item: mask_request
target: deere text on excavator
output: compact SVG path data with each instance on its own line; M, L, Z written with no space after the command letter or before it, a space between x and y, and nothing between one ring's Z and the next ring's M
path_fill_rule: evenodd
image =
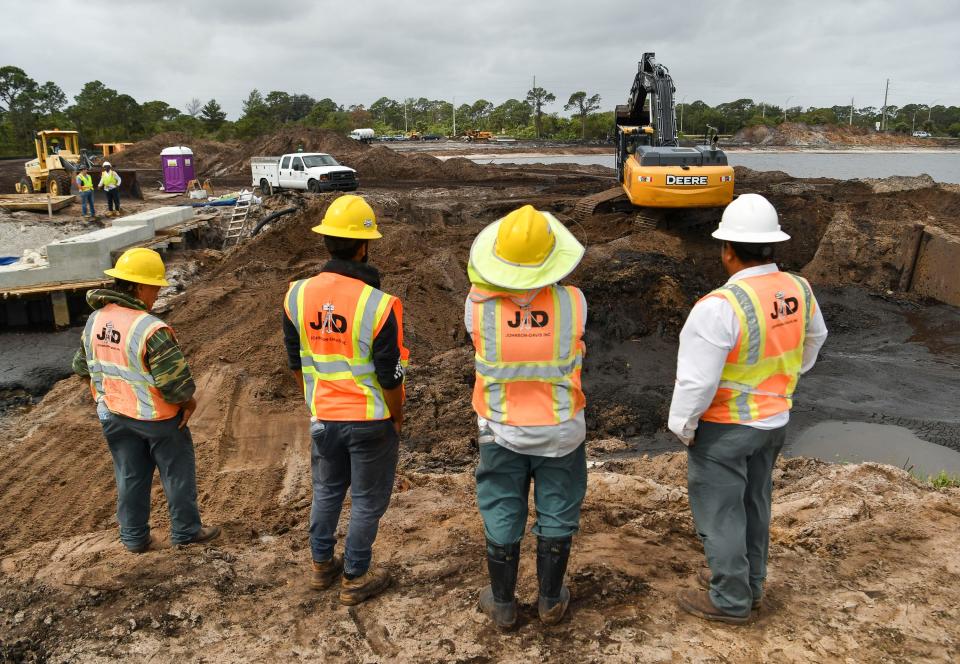
M734 189L734 170L728 163L726 155L718 146L717 137L703 145L680 147L677 131L673 81L666 67L656 62L654 53L644 53L631 89L627 104L617 106L615 114L617 179L621 186L581 199L575 212L578 217L588 217L600 203L613 201L625 194L632 206L648 208L722 208L732 201Z

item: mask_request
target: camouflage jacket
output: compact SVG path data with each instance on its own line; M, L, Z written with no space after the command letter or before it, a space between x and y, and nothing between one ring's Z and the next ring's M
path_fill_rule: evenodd
M169 329L164 328L157 331L148 338L146 344L146 363L158 389L166 402L176 404L188 401L195 393L195 384L186 360L174 336ZM133 309L146 310L145 305L139 300L129 295L106 289L89 290L86 299L91 308L98 309L111 303ZM81 340L81 348L74 356L72 366L74 372L83 377L89 376L86 358L86 353Z

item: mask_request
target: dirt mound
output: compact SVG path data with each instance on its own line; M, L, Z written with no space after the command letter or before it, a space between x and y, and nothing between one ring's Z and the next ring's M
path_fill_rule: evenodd
M880 133L864 128L841 125L807 125L803 123L788 122L772 127L761 125L741 129L732 138L733 142L764 146L851 146L902 147L906 146L929 147L929 142L922 139L900 134Z
M953 588L960 579L960 559L955 544L960 521L960 490L936 491L918 486L905 472L873 464L834 466L799 459L780 464L776 470L770 568L762 611L747 625L736 628L704 622L678 611L673 600L679 589L694 587L693 576L704 560L686 502L684 454L601 464L590 472L581 530L571 556L567 579L572 595L569 617L557 627L544 628L536 617L535 539L523 540L518 590L520 617L517 632L501 636L476 609L477 592L486 582L482 525L475 506L472 474L400 473L394 499L381 524L375 555L394 575L395 587L371 602L349 609L336 603L336 591L313 592L305 582L309 552L306 546L308 487L303 483L281 501L290 523L264 530L237 515L214 546L171 549L163 541L167 532L157 531L157 547L139 557L124 552L110 528L41 543L0 560L4 581L0 593L4 619L0 647L15 661L114 661L201 657L211 663L301 659L334 662L523 662L561 657L567 662L778 661L910 661L949 662L960 658L960 631Z
M241 144L236 142L224 143L207 139L193 137L181 132L165 132L135 143L119 153L110 157L111 162L118 168L160 170L161 166L160 152L165 148L175 146L187 146L194 152L194 161L198 177L203 178L222 175L227 168L237 159L237 155L241 150Z
M118 167L159 170L161 149L174 145L185 145L194 151L198 177L249 178L251 156L276 156L297 151L329 153L342 163L358 170L362 181L428 180L473 181L490 180L501 176L500 168L478 165L467 159L458 157L444 161L423 153L403 154L382 146L370 147L333 131L308 127L291 126L249 142L236 141L224 143L203 139L196 139L178 132L168 132L137 143L115 157L114 162Z

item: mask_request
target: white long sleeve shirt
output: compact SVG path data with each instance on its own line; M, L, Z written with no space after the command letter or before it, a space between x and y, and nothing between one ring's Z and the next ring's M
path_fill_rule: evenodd
M721 298L707 298L694 305L680 334L676 381L669 414L668 427L686 446L692 442L701 416L709 407L717 391L727 356L736 344L740 333L739 319L729 302ZM828 333L822 313L813 297L813 313L807 327L803 351L801 374L805 373L814 366L820 349L825 341ZM743 423L754 428L768 430L785 426L789 420L789 410L767 418ZM774 263L743 269L729 278L728 284L747 278L780 271Z

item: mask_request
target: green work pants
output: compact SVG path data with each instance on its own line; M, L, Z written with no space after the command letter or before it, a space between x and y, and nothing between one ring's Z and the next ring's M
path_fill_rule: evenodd
M786 427L772 430L762 430L743 425L715 423L700 421L694 443L688 450L688 493L690 506L698 533L703 543L708 564L712 573L710 597L716 608L732 615L749 616L753 599L762 597L768 552L772 489L772 469L784 443Z
M581 506L586 491L587 477L585 444L581 444L576 450L562 457L547 457L520 454L492 442L480 444L480 459L476 472L478 506L484 523L487 540L501 546L517 543L522 539L528 514L528 498L531 479L534 484L536 519L532 530L536 535L547 538L567 538L578 532Z

